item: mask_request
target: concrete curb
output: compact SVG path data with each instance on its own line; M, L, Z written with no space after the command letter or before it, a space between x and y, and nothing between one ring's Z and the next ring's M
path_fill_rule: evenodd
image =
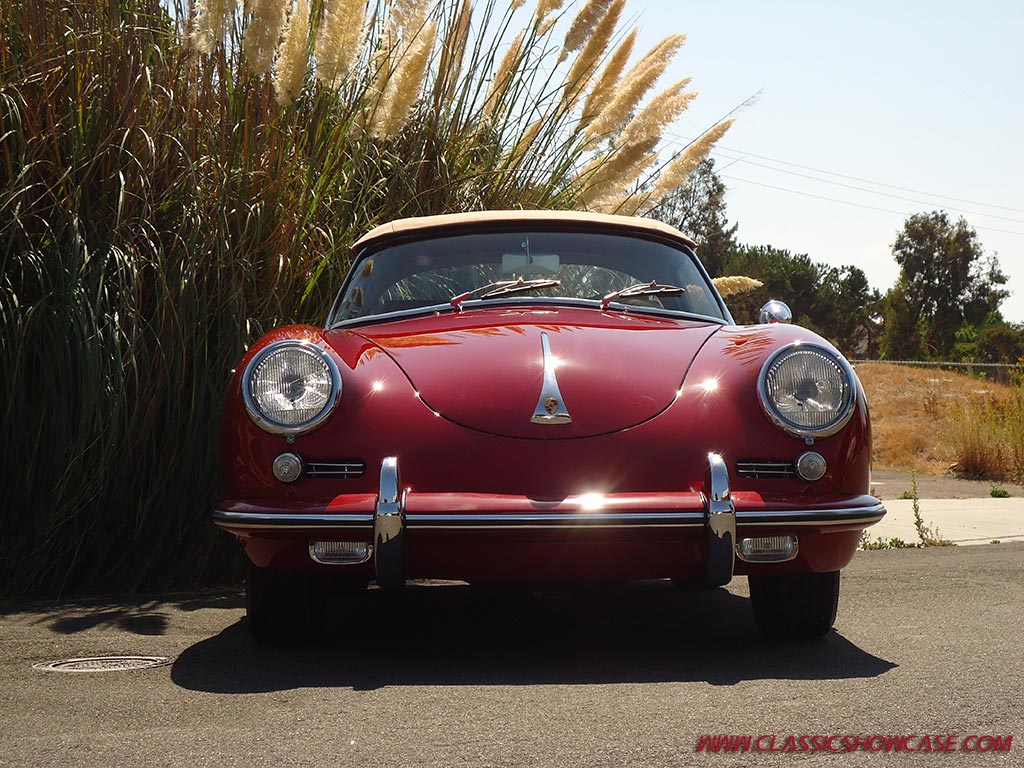
M919 507L924 523L943 538L961 545L988 544L995 540L1003 541L1024 540L1024 498L979 498L975 499L919 499ZM901 499L883 501L888 513L881 522L868 529L867 533L872 541L881 538L885 540L896 537L911 545L920 541L914 523L912 500Z

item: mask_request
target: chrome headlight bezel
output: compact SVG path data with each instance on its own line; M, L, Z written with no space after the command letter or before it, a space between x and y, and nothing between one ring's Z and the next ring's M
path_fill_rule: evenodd
M859 383L852 367L842 355L823 345L812 342L799 341L785 345L774 352L763 364L757 379L757 391L759 402L769 420L776 426L794 437L803 438L822 438L834 435L843 429L849 422L856 408ZM827 358L835 364L846 380L846 396L836 418L824 426L811 428L793 422L780 413L767 391L767 377L773 368L794 354L810 350Z
M246 366L241 381L243 400L246 411L254 423L266 432L277 435L296 435L312 431L323 423L332 413L342 393L342 381L340 371L335 361L325 350L310 342L298 340L285 340L269 344L256 353ZM325 365L331 380L331 391L323 408L313 417L301 423L292 425L280 423L269 416L260 409L253 394L253 375L259 365L270 356L287 349L294 349L303 354L309 355Z

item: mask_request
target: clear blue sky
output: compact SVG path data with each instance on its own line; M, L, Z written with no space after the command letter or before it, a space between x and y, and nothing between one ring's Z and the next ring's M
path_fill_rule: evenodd
M626 15L635 14L641 29L640 46L644 51L669 32L685 32L689 38L664 82L690 75L700 95L672 133L690 137L759 91L757 102L739 112L737 123L721 142L716 162L730 190L727 199L730 220L738 222L741 242L780 246L830 264L855 264L864 269L873 286L885 291L899 274L889 249L907 213L941 209L974 225L986 252L996 252L1014 294L1001 307L1006 319L1024 323L1024 92L1024 3L1011 1L867 0L853 4L804 0L630 0ZM802 196L792 191L845 201L862 207ZM841 177L836 173L902 188L898 189ZM896 197L839 186L845 184Z

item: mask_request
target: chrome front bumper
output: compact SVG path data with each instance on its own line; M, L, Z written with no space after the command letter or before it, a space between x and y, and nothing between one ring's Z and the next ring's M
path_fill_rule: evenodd
M731 498L727 468L720 455L710 452L705 492L701 494L704 508L700 521L693 520L692 525L701 525L705 531L705 560L704 581L707 586L722 586L731 582L735 562L736 512ZM407 522L401 496L397 457L388 457L382 462L379 495L374 520L374 564L378 585L384 588L399 588L405 583L404 532ZM572 517L571 525L612 524L606 513L553 513L561 518L556 522L569 523L565 518ZM671 513L617 514L619 524L637 525L641 515L645 518L644 523L672 521ZM423 525L441 521L421 519L443 517L449 525L460 515L419 516L416 522ZM533 515L528 524L548 526L551 515ZM492 526L496 522L491 515L487 522ZM508 515L504 522L517 516Z
M530 506L509 511L495 505L494 511L445 512L446 506L434 504L435 511L408 511L409 493L401 488L397 457L388 457L381 463L379 489L372 506L368 495L363 512L310 514L249 508L214 510L213 522L229 531L311 531L372 533L372 552L377 583L384 588L402 587L406 578L406 530L454 530L463 531L610 528L641 529L646 528L703 529L705 557L703 579L708 586L727 585L734 575L738 528L774 526L788 528L869 525L879 521L886 513L882 504L872 497L862 497L866 503L834 508L794 509L737 509L730 487L727 466L719 454L710 453L703 493L688 503L688 508L664 509L656 498L646 509L615 511L614 504L602 511L588 511L584 508L567 511L540 511Z

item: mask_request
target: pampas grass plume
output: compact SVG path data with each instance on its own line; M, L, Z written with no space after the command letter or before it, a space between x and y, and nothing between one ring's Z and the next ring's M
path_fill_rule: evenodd
M745 276L736 275L734 276L721 276L713 278L713 284L723 298L728 296L741 294L750 292L763 286L763 282L759 280Z
M635 45L639 29L635 27L615 49L601 73L594 87L585 102L580 120L582 127L590 123L600 112L603 104L607 102L622 73Z
M411 41L414 36L418 36L423 29L430 9L431 0L395 0L390 7L390 19L404 39Z
M387 83L370 128L370 134L378 138L389 138L395 136L405 124L414 105L419 97L437 30L436 22L429 22L407 46L394 74Z
M471 0L463 0L449 28L441 46L441 58L437 68L438 74L438 79L444 81L443 91L447 92L453 86L461 73L468 39L473 10Z
M227 28L227 24L235 5L234 0L197 0L195 25L191 34L192 43L199 52L205 54L211 54L218 43L223 41Z
M560 9L563 4L564 0L539 0L536 12L536 18L538 22L544 20L550 15Z
M288 3L284 0L249 0L247 7L249 17L243 38L243 49L248 70L251 74L258 75L269 73L272 69L274 54L280 39L285 22Z
M309 49L308 44L310 24L310 11L309 0L299 0L287 23L284 32L284 36L273 71L273 81L276 100L280 106L288 106L301 90L308 65Z
M565 106L570 109L574 107L580 95L594 75L613 36L625 5L625 0L611 0L605 12L596 23L571 68L567 80Z
M627 213L635 213L639 208L638 193L630 194L626 192L653 162L656 156L655 149L661 140L661 133L665 126L671 123L685 110L696 94L684 91L691 78L687 78L672 85L653 99L627 124L619 138L619 146L597 166L592 175L586 182L582 196L586 205L605 211L625 209Z
M728 119L717 124L707 131L695 141L681 154L669 163L658 179L651 194L651 200L660 201L670 192L685 183L688 177L732 125L733 119Z
M622 132L622 142L634 141L634 137L643 137L655 135L660 139L662 129L676 120L696 96L696 92L685 92L684 90L692 78L686 78L670 86L651 100L625 127Z
M512 149L506 156L506 165L516 165L520 163L530 149L537 138L543 125L543 117L532 123L522 134Z
M483 103L483 114L488 117L493 115L498 105L502 100L503 93L518 66L522 55L525 36L525 31L521 31L513 41L500 62L493 76Z
M616 88L614 96L591 123L586 127L585 136L590 141L598 141L614 133L629 117L635 111L636 107L654 85L686 39L685 35L675 34L664 39L648 52L627 74Z
M566 35L558 62L560 63L566 60L569 54L582 48L599 22L606 14L612 0L587 0L574 19Z
M603 211L617 207L622 190L630 186L656 159L656 148L661 136L653 135L634 137L634 140L622 145L609 154L596 159L582 172L581 177L585 179L583 188L580 194L580 201L587 209Z
M318 33L315 47L316 69L317 78L328 87L336 88L343 82L351 70L360 53L363 43L365 12L365 0L329 0L326 4L326 14Z

